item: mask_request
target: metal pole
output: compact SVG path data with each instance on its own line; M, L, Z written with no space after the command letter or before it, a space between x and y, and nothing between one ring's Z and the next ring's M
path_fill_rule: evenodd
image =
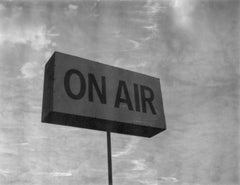
M107 131L107 143L108 157L108 173L109 185L113 185L112 178L112 163L111 148L111 135L110 131Z

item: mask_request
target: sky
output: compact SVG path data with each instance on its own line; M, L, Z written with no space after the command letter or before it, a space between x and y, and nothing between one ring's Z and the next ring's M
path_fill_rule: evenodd
M9 0L0 2L0 184L9 185L78 185L103 185L108 184L106 132L41 123L44 66L54 51L66 53L160 78L167 130L151 138L146 138L117 134L112 134L113 183L119 185L239 185L239 161L240 157L239 120L240 71L239 64L239 0L141 0L125 1L119 0L75 1L67 0L55 1L39 0L33 1Z

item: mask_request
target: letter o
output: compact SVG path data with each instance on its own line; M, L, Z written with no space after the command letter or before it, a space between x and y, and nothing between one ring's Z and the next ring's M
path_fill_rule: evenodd
M67 71L64 78L64 84L65 90L68 95L69 96L73 99L80 99L84 96L86 89L86 83L84 77L80 71L73 69L71 69ZM70 85L70 79L73 74L77 75L79 77L80 81L81 88L80 89L78 94L74 94L71 90Z

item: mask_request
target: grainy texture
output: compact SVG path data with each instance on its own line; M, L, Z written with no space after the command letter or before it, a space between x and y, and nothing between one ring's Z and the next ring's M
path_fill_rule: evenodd
M150 139L116 134L112 134L113 178L114 185L239 185L239 177L239 91L239 0L194 0L100 1L15 1L0 1L0 148L0 184L9 185L80 185L107 185L107 152L106 133L84 129L65 127L41 123L41 110L43 86L43 67L53 52L58 51L161 78L161 84L166 121L168 129L164 132Z

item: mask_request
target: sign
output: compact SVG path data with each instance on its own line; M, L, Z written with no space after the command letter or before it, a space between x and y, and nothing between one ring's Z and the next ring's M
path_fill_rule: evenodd
M55 52L45 66L44 86L42 116L42 122L78 127L112 132L147 137L151 137L166 129L159 79L138 73L103 64L85 59L57 52Z

